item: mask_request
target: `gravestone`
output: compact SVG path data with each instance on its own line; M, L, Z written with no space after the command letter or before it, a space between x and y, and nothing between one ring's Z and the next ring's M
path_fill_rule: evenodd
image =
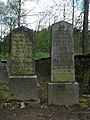
M52 44L51 61L51 83L48 84L48 102L49 104L66 105L70 105L74 104L78 101L79 97L79 93L78 83L75 82L75 75L74 58L74 51L73 34L73 30L72 25L64 21L61 21L52 25Z
M22 26L18 28L17 28L13 30L12 29L11 35L12 39L11 40L11 46L10 61L9 70L10 74L9 81L10 95L12 99L29 100L37 100L37 76L35 74L34 51L33 38L34 40L33 35L34 37L33 32L33 30L27 28L23 26Z
M34 52L33 39L33 31L22 26L22 27L15 29L12 31L12 35L11 48L11 52L10 67L10 75L22 75L20 76L31 75L31 74L34 75L35 73L35 68L34 59L34 55L33 50Z
M5 83L7 84L8 82L8 75L7 62L6 60L1 60L0 63L0 84Z

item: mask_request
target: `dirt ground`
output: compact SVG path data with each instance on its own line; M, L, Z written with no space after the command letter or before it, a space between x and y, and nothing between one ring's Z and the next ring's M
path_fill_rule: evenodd
M8 108L2 109L0 109L0 120L90 120L90 110L83 109L79 109L74 106L70 107L60 106L45 106L47 107L43 106L26 106L26 107L22 109L18 107L13 109Z
M40 99L40 103L38 104L32 105L28 103L25 103L25 107L23 108L21 108L21 104L15 101L16 102L4 101L3 103L3 107L0 107L0 120L90 120L90 96L88 95L84 96L82 95L80 96L80 100L78 104L71 106L64 106L48 105L47 103L48 99L47 94L47 84L50 80L50 70L48 67L44 70L46 71L41 71L41 69L36 70L36 72L38 76L38 98ZM37 66L39 65L37 62ZM42 68L44 67L43 65ZM47 71L49 72L44 72ZM46 64L45 65L46 67Z
M68 106L57 106L51 105L50 107L47 103L47 83L49 80L50 79L46 77L40 78L42 77L39 77L38 90L38 98L40 99L40 103L36 105L32 105L28 103L26 103L24 108L21 108L20 102L19 104L11 102L8 102L4 103L4 107L2 108L0 108L0 120L90 120L90 99L88 98L83 98L81 99L81 103L77 104L78 105Z

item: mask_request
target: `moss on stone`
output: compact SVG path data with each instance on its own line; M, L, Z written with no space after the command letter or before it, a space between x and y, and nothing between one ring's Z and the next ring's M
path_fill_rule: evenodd
M54 77L52 78L53 80L51 81L56 82L64 82L71 81L75 81L75 76L74 69L53 69L52 76Z
M19 75L17 74L22 75L35 74L34 61L33 63L34 59L33 46L32 40L33 42L32 38L33 39L32 37L30 41L30 37L27 32L23 31L19 31L21 32L16 32L12 34L12 45L11 54L11 58L10 63L11 61L10 66L10 74L13 75Z

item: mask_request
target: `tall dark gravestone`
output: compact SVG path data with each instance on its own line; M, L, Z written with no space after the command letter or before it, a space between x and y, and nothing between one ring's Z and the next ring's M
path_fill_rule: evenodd
M64 21L61 21L52 25L52 44L51 61L51 83L48 84L48 100L49 104L66 105L70 105L74 104L78 101L79 97L79 93L78 83L75 82L75 75L74 58L74 51L73 34L73 29L72 25Z
M28 100L33 99L31 100L36 100L37 98L37 76L35 74L34 51L34 46L33 41L34 39L33 30L29 29L25 27L21 26L20 28L15 28L17 29L12 30L11 35L11 44L10 61L9 69L10 75L9 80L10 90L10 94L12 98L13 99Z

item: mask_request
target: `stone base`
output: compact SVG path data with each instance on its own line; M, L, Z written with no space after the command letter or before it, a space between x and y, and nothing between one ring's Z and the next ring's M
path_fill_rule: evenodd
M49 83L48 86L48 104L50 105L54 104L52 105L72 105L76 104L79 100L79 88L78 83L74 82L76 83Z
M32 101L37 100L37 76L35 75L31 76L10 76L9 79L9 85L10 95L11 99L22 100L31 100Z

